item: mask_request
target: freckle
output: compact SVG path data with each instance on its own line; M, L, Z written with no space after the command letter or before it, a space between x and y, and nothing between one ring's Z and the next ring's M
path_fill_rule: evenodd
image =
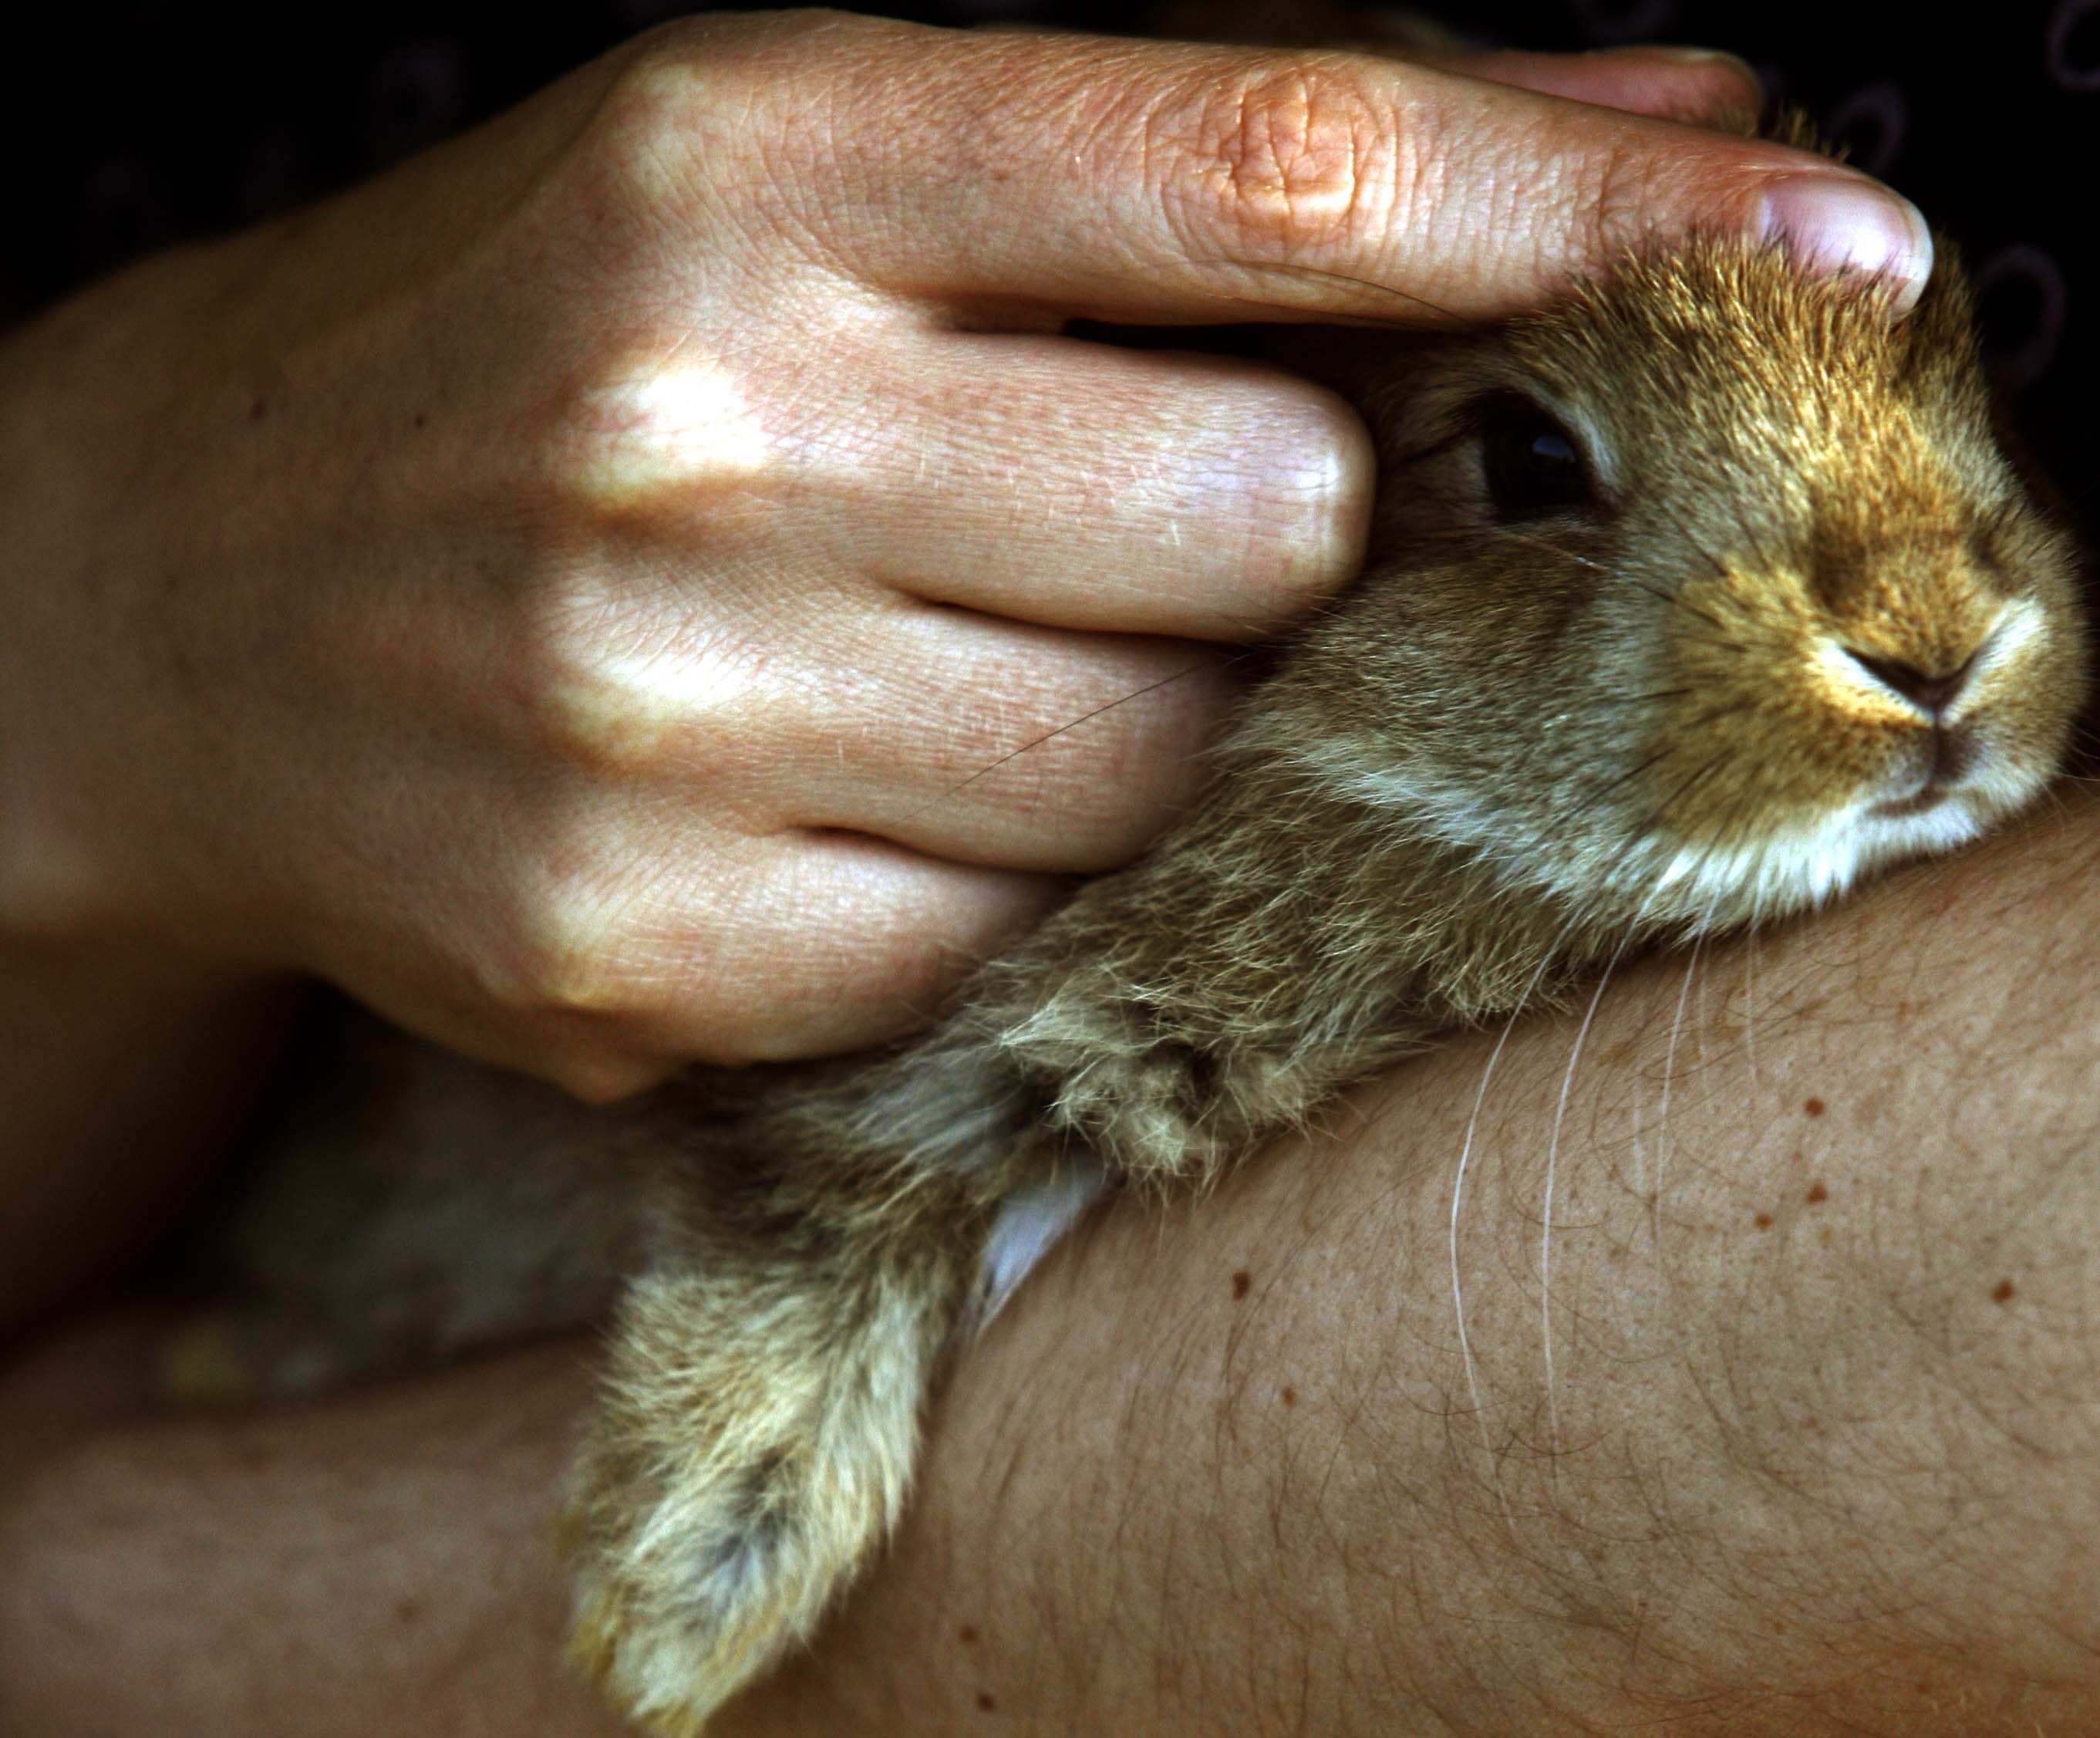
M1754 1223L1758 1229L1769 1229L1774 1223L1774 1218L1771 1213L1760 1211L1754 1215Z
M957 1632L958 1640L965 1646L975 1645L980 1638L980 1632L974 1625L963 1625Z
M413 417L413 427L418 429L422 429L427 426L428 419L427 413L418 411Z
M1250 1273L1245 1270L1233 1271L1231 1279L1232 1295L1235 1300L1243 1299L1251 1290L1251 1280Z
M2001 1281L1991 1294L1993 1300L2001 1304L2006 1303L2012 1300L2016 1294L2015 1284L2008 1277Z
M1823 1182L1818 1181L1811 1186L1805 1197L1807 1203L1811 1205L1822 1204L1829 1198L1829 1190Z
M1282 1404L1286 1408L1295 1407L1299 1399L1295 1387L1286 1385L1281 1391L1280 1397Z
M989 1713L995 1710L997 1706L995 1699L990 1692L979 1692L976 1699L977 1705L981 1710Z
M248 413L248 418L250 422L259 421L265 415L267 407L267 401L264 398L258 396L252 400Z
M1811 1117L1819 1117L1824 1113L1826 1108L1824 1102L1818 1097L1811 1097L1806 1100L1803 1108L1806 1114Z
M398 1623L404 1626L413 1624L420 1616L422 1605L417 1599L404 1598L396 1601L394 1608L394 1614Z

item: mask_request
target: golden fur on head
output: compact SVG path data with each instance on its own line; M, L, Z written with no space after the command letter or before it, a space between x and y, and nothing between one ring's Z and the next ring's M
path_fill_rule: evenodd
M1299 757L1343 787L1505 864L1509 873L1654 920L1722 926L1818 900L1883 861L1968 840L2030 797L2054 768L2083 688L2085 644L2067 539L2037 515L1994 437L1962 273L1948 250L1916 312L1895 321L1874 286L1850 280L1803 281L1780 253L1715 242L1633 265L1554 313L1483 338L1434 346L1396 341L1383 364L1355 357L1359 395L1381 439L1387 473L1377 555L1343 629L1332 624L1304 660L1312 703L1348 724ZM1566 436L1587 486L1564 508L1512 520L1490 499L1477 413L1532 406Z

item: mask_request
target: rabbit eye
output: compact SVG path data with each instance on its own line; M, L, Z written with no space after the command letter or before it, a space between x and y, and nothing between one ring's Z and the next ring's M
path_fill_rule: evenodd
M1509 522L1593 511L1600 505L1586 460L1577 440L1561 423L1529 399L1517 393L1505 393L1485 400L1474 411L1480 440L1483 474L1491 508L1497 520Z

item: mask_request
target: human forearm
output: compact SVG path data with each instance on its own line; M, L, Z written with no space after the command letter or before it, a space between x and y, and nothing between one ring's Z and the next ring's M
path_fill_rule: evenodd
M1681 958L1625 971L1599 1004L1554 1150L1555 1116L1582 1008L1519 1024L1491 1081L1460 1198L1458 1269L1469 1338L1458 1343L1450 1263L1451 1188L1493 1034L1456 1041L1376 1085L1323 1137L1264 1156L1203 1203L1115 1206L1036 1276L959 1369L934 1422L926 1476L895 1548L809 1656L720 1720L725 1738L1008 1730L1130 1733L1617 1731L1640 1718L1701 1732L2075 1733L2100 1720L2092 1613L2100 1610L2100 1431L2093 1414L2100 1195L2089 1132L2100 1040L2085 1012L2100 891L2085 872L2100 812L2089 802L1776 936L1723 949L1689 982ZM51 1427L29 1476L19 1444L98 1367L125 1383L121 1344L87 1329L0 1390L0 1678L55 1736L159 1718L171 1731L432 1733L537 1705L542 1733L610 1730L554 1665L564 1599L548 1537L558 1476L587 1386L568 1346L298 1409L125 1424L121 1397ZM1542 1189L1555 1164L1548 1382ZM179 1516L221 1501L242 1518L200 1532Z

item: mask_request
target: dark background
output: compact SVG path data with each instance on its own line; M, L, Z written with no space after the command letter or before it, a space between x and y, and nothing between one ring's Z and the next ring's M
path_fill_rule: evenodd
M47 40L33 53L19 33L0 52L0 144L7 150L6 224L0 236L0 323L11 321L146 250L249 223L367 175L504 107L625 36L694 7L670 0L555 0L525 8L320 0L298 7L150 3L20 9ZM1639 39L1698 42L1735 51L1758 68L1772 94L1806 105L1861 165L1897 184L1957 237L1983 285L1986 338L2015 418L2093 534L2100 526L2089 405L2100 348L2100 275L2093 237L2100 139L2100 0L2026 0L1944 9L1961 26L1926 21L1930 9L1905 6L1676 0L1448 0L1422 7L1484 39L1571 50ZM1136 9L1082 0L860 6L858 10L951 24L1006 19L1127 29Z

